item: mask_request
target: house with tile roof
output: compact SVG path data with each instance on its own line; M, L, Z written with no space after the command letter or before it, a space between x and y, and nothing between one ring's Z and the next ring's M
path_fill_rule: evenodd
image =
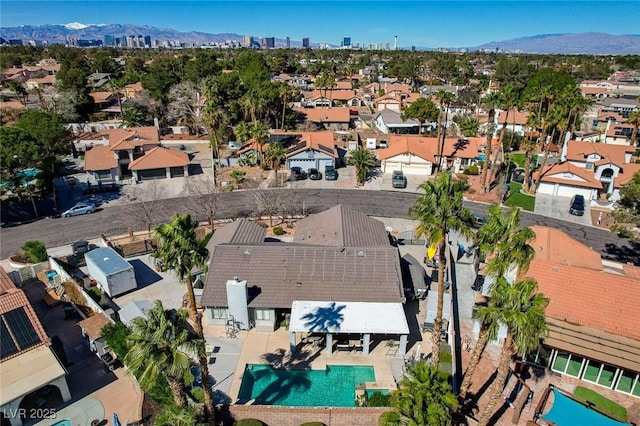
M294 110L301 120L306 120L313 123L326 130L340 130L345 131L354 128L353 117L349 109L345 107L339 107L337 108L294 108Z
M539 291L551 300L546 310L546 320L549 331L538 350L526 355L527 360L549 369L555 373L572 377L640 398L640 308L640 268L626 264L621 264L601 259L599 253L556 229L533 226L536 237L532 245L537 253L525 276L537 280Z
M189 156L184 152L157 146L138 158L131 162L128 167L133 173L133 180L136 182L149 179L166 177L168 179L176 177L188 176L189 172L188 167L190 163Z
M529 112L523 112L512 110L510 110L507 115L507 111L500 111L495 120L494 131L494 136L497 137L502 130L503 127L506 123L506 129L523 136L526 128L527 120L529 116Z
M419 121L412 118L409 118L403 121L401 114L397 111L393 109L387 109L383 109L374 116L375 121L374 122L377 129L386 134L418 134L420 129L420 125Z
M601 108L601 111L606 112L617 112L621 114L626 120L632 112L640 110L640 101L624 97L618 98L609 97L603 100Z
M109 114L120 114L121 112L120 104L118 98L119 95L113 92L109 91L98 91L89 93L89 96L93 99L94 103L94 111L97 112Z
M265 230L256 223L244 219L225 226L215 233L208 246L211 257L201 301L206 310L207 324L212 325L224 325L241 329L254 328L258 331L273 331L285 318L290 320L290 343L293 351L303 335L313 332L323 334L329 354L333 349L333 340L345 335L357 335L361 338L363 353L368 355L371 343L380 342L394 336L400 340L400 353L405 354L409 330L403 307L405 301L398 249L391 245L383 223L342 205L330 209L298 221L293 242L265 242ZM336 321L324 323L325 315L332 316Z
M0 363L0 411L3 425L20 426L29 412L19 410L24 407L23 401L30 396L37 404L45 405L47 396L55 392L65 402L70 400L71 396L66 379L67 372L53 350L51 341L39 320L25 293L14 285L4 269L0 268L0 340L1 344Z
M577 194L583 195L586 200L596 200L602 196L609 194L609 199L612 203L620 198L619 190L621 186L629 182L633 175L640 170L640 164L633 163L631 159L636 149L630 146L587 142L570 141L568 141L561 157L564 161L543 168L534 173L533 178L535 182L539 182L537 193L559 196L570 197Z
M334 88L334 89L321 90L317 89L313 91L308 99L306 99L307 104L317 108L322 107L351 106L355 107L364 105L358 94L352 89L338 89Z
M625 145L629 145L633 146L637 145L639 139L636 135L636 140L634 141L631 140L635 127L633 124L621 123L615 123L610 120L607 124L604 143L606 144Z
M295 133L295 138L289 142L289 146L285 155L285 163L288 170L294 167L298 167L304 171L313 168L323 171L327 165L337 166L340 155L335 143L334 136L332 131L320 131L316 132L305 132Z
M393 111L400 112L402 107L402 100L398 97L390 95L385 94L385 95L379 97L374 100L376 111L380 112L386 109L392 110Z
M129 99L133 99L135 98L144 90L141 82L137 82L137 83L128 84L123 87L122 92L124 98Z

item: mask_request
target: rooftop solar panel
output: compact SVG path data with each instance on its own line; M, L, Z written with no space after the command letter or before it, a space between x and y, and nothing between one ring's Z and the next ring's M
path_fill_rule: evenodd
M287 152L287 154L297 151L306 147L306 142L300 142L293 147L288 149Z
M327 147L321 144L318 144L319 149L326 152L330 154L333 154L333 149Z
M0 321L0 359L3 359L19 351L18 349L9 333L7 328L3 321Z
M23 308L21 307L4 314L3 317L11 332L15 338L16 342L21 350L28 348L40 342L40 339L32 324Z

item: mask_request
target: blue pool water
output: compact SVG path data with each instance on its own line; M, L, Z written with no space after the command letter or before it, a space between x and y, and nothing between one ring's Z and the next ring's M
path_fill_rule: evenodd
M375 381L375 373L372 366L327 366L327 370L276 369L267 365L255 364L248 364L245 368L238 399L243 401L255 400L255 404L289 406L320 406L351 407L355 406L355 393L356 385Z
M57 422L52 425L53 426L73 426L72 420L64 419L62 420Z
M373 395L375 392L379 393L383 395L389 395L389 393L390 393L388 389L367 389L366 392L369 397Z
M15 173L15 176L21 179L20 181L22 185L26 185L35 179L41 174L40 170L32 168L27 168L29 169L24 169L19 171ZM3 181L0 185L3 187L8 185L11 183L8 181Z
M549 412L539 417L552 422L559 426L583 425L598 426L621 426L627 424L616 421L588 408L576 401L553 389L553 404Z

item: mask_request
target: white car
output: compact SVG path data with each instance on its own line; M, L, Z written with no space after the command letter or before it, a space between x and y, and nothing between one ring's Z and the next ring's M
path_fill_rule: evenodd
M96 208L95 204L89 203L79 203L74 206L61 214L62 217L67 217L85 214L89 214L95 212Z

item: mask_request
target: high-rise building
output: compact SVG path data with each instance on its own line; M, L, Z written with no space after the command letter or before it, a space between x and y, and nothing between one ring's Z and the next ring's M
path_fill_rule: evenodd
M310 48L310 39L307 37L302 39L302 47L305 48Z
M286 47L289 48L291 47L290 38L288 35L286 38Z
M103 45L109 47L114 46L116 45L115 41L115 37L112 35L105 35L103 39Z
M266 48L271 49L275 48L275 38L273 37L266 37L265 40Z
M343 45L344 47L348 47L351 46L351 37L344 37L343 40Z
M242 46L245 47L250 47L252 43L254 40L252 36L246 35L244 36L243 37Z
M151 36L144 36L144 43L145 47L149 47L148 48L152 47L152 43Z

